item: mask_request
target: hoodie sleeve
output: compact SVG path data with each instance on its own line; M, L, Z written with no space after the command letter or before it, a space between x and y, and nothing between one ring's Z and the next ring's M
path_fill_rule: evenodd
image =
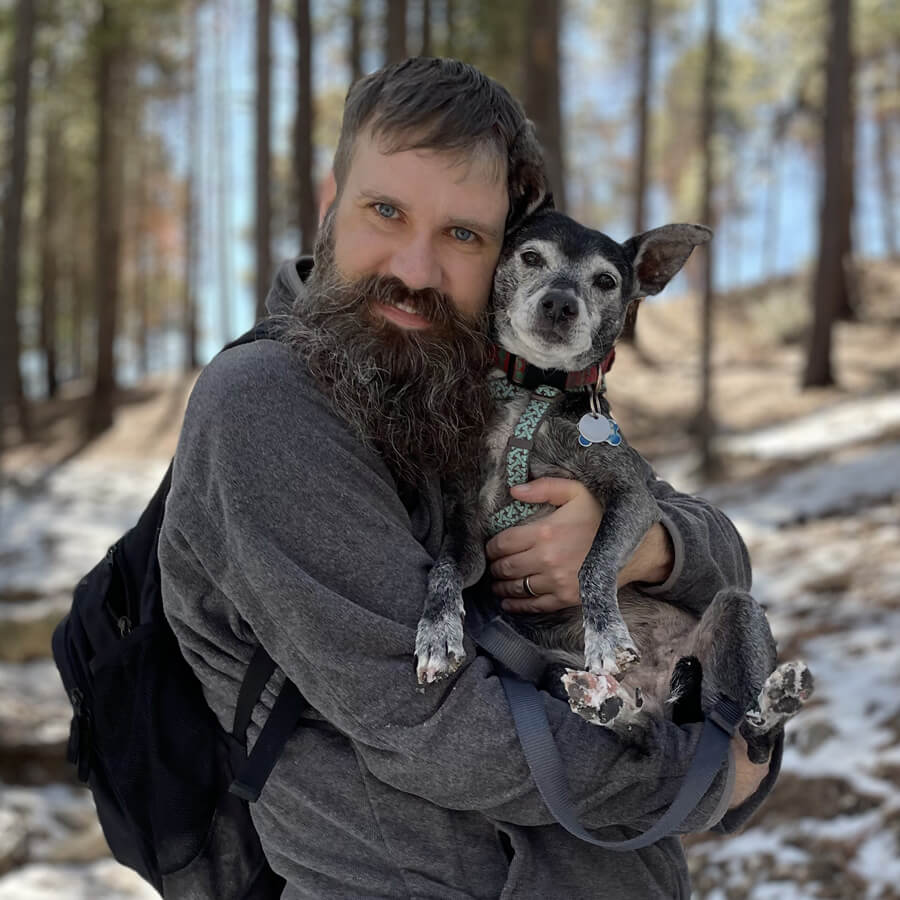
M227 629L237 615L321 716L352 741L369 772L385 783L449 809L478 810L493 818L524 825L553 823L530 777L499 679L489 661L466 639L467 662L450 679L424 689L416 684L412 651L432 560L413 536L408 515L381 460L367 450L329 410L311 384L300 360L279 343L263 341L224 353L202 373L190 401L176 458L159 549L167 616L204 634L214 661L216 628ZM580 817L588 827L619 825L646 828L669 806L693 755L701 728L650 720L646 745L638 749L571 713L566 704L543 694L548 716L562 753ZM730 786L731 761L724 763L707 795L685 823L684 831L707 825ZM178 573L204 573L204 596L180 594Z
M718 591L729 586L749 591L752 579L749 555L746 546L732 523L724 513L702 498L678 492L669 483L657 478L648 464L648 487L656 500L662 515L662 523L671 538L674 554L673 568L665 582L658 585L635 585L644 593L658 598L701 615Z

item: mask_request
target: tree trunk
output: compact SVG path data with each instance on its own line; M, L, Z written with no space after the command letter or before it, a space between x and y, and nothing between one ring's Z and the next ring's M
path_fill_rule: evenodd
M385 64L395 63L407 58L407 41L406 30L407 8L406 0L386 0L385 41Z
M0 251L3 273L0 283L0 389L0 449L3 445L6 409L17 406L19 427L26 440L30 435L30 424L19 365L20 347L18 312L20 297L20 271L23 211L27 170L27 138L30 107L31 77L36 20L34 0L18 0L16 12L16 37L11 53L9 81L13 84L13 106L12 129L9 145L6 194L2 212L3 221L2 244Z
M637 102L637 139L634 190L633 233L637 235L646 230L645 217L645 204L647 191L649 146L649 110L652 72L654 0L641 0L640 19L640 43L639 84ZM621 338L626 342L635 344L637 312L641 299L639 298L630 305L624 329Z
M456 31L455 0L445 0L445 22L446 28L445 55L449 57L453 57L455 53Z
M895 215L895 198L893 174L890 149L891 139L891 120L887 112L882 112L877 119L877 146L879 177L882 212L882 221L884 232L885 253L894 260L900 252L898 248L897 222Z
M265 315L265 300L269 289L272 272L270 175L271 168L270 153L271 129L270 90L271 68L270 36L271 26L271 0L257 0L257 43L256 64L257 86L256 121L256 319L261 320Z
M68 236L66 252L67 271L70 288L70 308L71 324L69 352L73 378L81 378L84 374L84 342L83 327L85 316L84 299L89 292L85 271L86 261L79 255L77 238L83 225L81 213L76 204L70 203L67 211L66 228Z
M844 278L844 267L842 261L843 215L846 211L846 131L849 123L850 27L850 0L830 0L830 31L827 50L826 97L823 128L824 170L824 187L821 208L818 257L812 289L813 321L809 336L807 361L803 379L803 387L826 386L834 383L831 356L832 331Z
M356 82L363 74L362 51L364 20L364 13L363 0L350 0L348 13L350 22L349 64L351 71L351 84Z
M836 310L836 318L845 321L858 319L859 300L858 293L858 279L855 271L852 234L855 204L856 108L854 89L854 71L852 35L849 35L847 101L847 121L844 144L844 170L842 204L840 212L841 231L840 248L843 276L840 282ZM852 15L848 20L848 28L852 28Z
M766 168L768 177L765 192L764 212L763 216L762 255L760 270L760 280L765 283L769 281L777 275L777 271L780 225L780 180L778 175L779 141L773 136L766 148Z
M149 374L149 283L155 276L151 261L153 236L149 227L153 217L150 210L152 199L151 181L153 177L151 169L150 146L145 144L137 144L137 151L140 155L139 166L139 185L138 196L140 205L134 217L133 249L134 271L134 304L137 315L136 328L137 371L142 378ZM140 142L141 136L137 122L134 137Z
M60 198L62 189L61 164L62 143L60 121L55 117L48 115L44 132L44 163L41 223L41 296L40 341L45 364L47 397L56 397L58 389L57 360L57 345L59 269L58 256L61 250L59 235ZM48 71L48 80L53 83L50 77L51 67Z
M197 17L200 12L194 2L190 2L187 9L189 41L187 122L186 127L188 151L188 164L184 189L183 223L184 242L182 328L184 345L183 358L183 368L186 373L198 368L196 287L197 283L197 267L195 231L199 226L195 203L196 175L202 164L197 126L200 113L199 95L196 74L196 62L200 52Z
M529 0L526 16L525 75L525 106L527 114L533 120L543 151L556 208L562 211L566 209L563 142L560 106L560 65L559 42L561 0Z
M430 0L423 0L422 37L421 51L420 55L424 57L428 57L432 56L432 27L431 4Z
M701 313L701 391L698 421L698 443L702 472L709 477L717 467L713 445L713 438L715 427L712 410L712 357L714 288L712 243L708 243L703 250L703 291ZM707 21L706 54L702 95L702 145L703 167L701 222L713 227L715 220L715 212L713 204L715 163L714 144L716 105L716 72L718 64L717 0L707 0Z
M314 119L312 81L312 36L309 0L297 0L296 13L298 102L295 123L295 167L301 236L301 248L305 253L313 250L318 218L316 199L313 186L313 141Z
M231 340L233 336L232 319L232 295L233 273L231 258L232 251L231 204L231 135L229 125L228 105L230 100L229 81L230 64L226 44L230 26L226 9L222 9L224 0L215 0L215 40L214 47L216 79L214 113L215 117L216 200L217 274L216 282L218 294L223 343ZM268 115L268 100L265 109Z
M102 0L99 28L97 79L97 165L95 261L96 282L95 286L97 333L95 384L86 424L88 435L96 435L112 426L116 387L114 348L119 304L120 242L124 177L124 164L122 122L124 117L127 72L123 62L127 57L123 33L114 26L114 6L107 0Z

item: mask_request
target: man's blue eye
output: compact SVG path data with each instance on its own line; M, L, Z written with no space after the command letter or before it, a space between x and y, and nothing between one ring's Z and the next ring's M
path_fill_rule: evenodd
M462 242L471 242L475 237L474 232L462 227L454 227L452 231L453 234L456 239Z
M385 203L376 203L374 207L380 216L386 219L393 219L397 211L396 208L389 204Z

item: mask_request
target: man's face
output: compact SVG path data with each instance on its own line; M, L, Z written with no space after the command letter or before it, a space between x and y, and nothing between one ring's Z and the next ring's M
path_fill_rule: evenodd
M505 165L483 152L468 157L429 150L411 150L385 154L366 131L356 139L353 157L334 214L334 263L344 280L355 281L372 275L398 278L411 292L432 288L450 299L459 316L474 322L486 308L502 243L508 207ZM374 302L372 312L400 329L425 330L433 325L422 315L389 303Z

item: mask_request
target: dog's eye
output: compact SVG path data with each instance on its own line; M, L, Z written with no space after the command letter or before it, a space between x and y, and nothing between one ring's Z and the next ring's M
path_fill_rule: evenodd
M609 291L616 287L616 279L608 273L604 272L594 276L594 285L602 291Z
M526 266L533 267L543 267L545 264L543 257L537 252L532 250L528 250L521 254L521 260Z

